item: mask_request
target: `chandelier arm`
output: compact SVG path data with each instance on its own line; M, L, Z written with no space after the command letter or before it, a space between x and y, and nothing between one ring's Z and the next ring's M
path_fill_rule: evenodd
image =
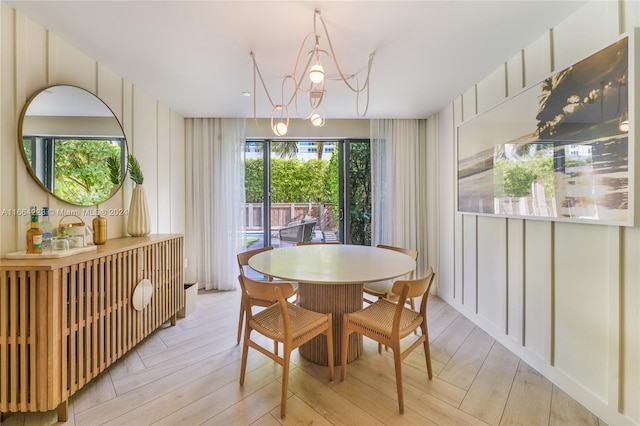
M256 91L256 74L257 74L267 97L272 107L274 107L277 105L273 101L269 93L263 78L256 61L254 52L251 52L250 54L252 58L254 66L254 112L255 114Z
M366 91L366 100L364 112L360 115L360 107L359 102L360 92L356 93L356 103L357 115L360 117L365 117L368 111L370 97L369 94L369 87L367 84Z
M296 114L298 117L302 117L302 115L298 106L298 99L299 98L295 97L295 106ZM311 118L311 116L315 113L316 109L317 108L312 108L311 112L306 116L303 118L301 119L306 120L307 120Z
M333 61L340 76L342 80L349 89L357 93L363 91L368 86L369 80L369 76L371 69L371 65L373 58L374 54L372 52L369 57L369 65L367 71L367 76L365 84L361 89L355 88L348 82L348 78L345 77L338 63L329 34L327 29L326 24L322 16L318 13L317 13L323 26Z
M305 93L309 93L310 92L302 88L302 84L305 76L304 70L307 70L312 60L312 56L310 55L305 66L301 75L301 79L299 81L297 78L297 71L300 59L302 56L302 51L308 37L316 33L309 33L304 39L297 56L293 74L292 75L292 80L294 81L295 89L293 96L292 94L292 99L298 91Z
M359 100L360 92L356 92L356 107L358 116L363 117L365 117L368 111L370 96L370 91L369 78L372 65L373 56L371 54L370 59L368 65L367 80L364 87L366 87L366 100L365 109L362 115L360 115L359 108ZM357 78L356 76L356 80L357 82Z

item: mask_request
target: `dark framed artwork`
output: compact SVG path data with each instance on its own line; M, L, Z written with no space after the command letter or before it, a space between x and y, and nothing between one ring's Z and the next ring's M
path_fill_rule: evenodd
M460 124L458 128L458 211L463 213L482 214L633 226L633 174L632 147L628 144L633 127L629 96L630 48L629 36L625 36L607 47L506 100L490 110Z

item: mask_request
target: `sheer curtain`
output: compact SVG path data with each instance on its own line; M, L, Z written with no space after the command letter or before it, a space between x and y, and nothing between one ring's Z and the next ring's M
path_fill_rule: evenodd
M199 282L205 289L232 290L238 287L238 271L236 255L243 248L242 230L244 223L242 215L242 205L244 201L244 165L243 160L245 132L245 119L189 118L185 120L185 130L187 171L185 251L188 263L186 271L186 280Z
M416 277L422 277L428 264L427 217L427 141L427 125L426 120L391 119L371 120L372 202L372 245L385 244L415 249L419 252L417 264Z

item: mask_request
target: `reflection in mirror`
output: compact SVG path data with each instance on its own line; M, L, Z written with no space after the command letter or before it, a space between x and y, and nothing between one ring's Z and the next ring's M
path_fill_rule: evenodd
M35 94L27 103L21 115L19 127L19 139L23 157L31 175L43 188L62 200L72 204L84 206L95 205L109 199L119 188L126 172L127 151L126 140L120 123L104 102L90 92L74 86L60 85L47 88ZM113 177L113 165L119 163L119 180L117 171Z

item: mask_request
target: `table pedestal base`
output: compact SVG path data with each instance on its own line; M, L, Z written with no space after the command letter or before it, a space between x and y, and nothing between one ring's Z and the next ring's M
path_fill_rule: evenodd
M334 365L340 365L341 350L342 344L343 314L353 312L362 309L363 303L363 295L362 284L319 284L299 283L298 292L299 306L319 313L332 313L334 350ZM299 352L306 359L314 363L322 365L328 365L326 338L323 336L319 336L299 347ZM362 337L356 334L352 334L349 339L348 356L348 363L357 359L362 350Z

